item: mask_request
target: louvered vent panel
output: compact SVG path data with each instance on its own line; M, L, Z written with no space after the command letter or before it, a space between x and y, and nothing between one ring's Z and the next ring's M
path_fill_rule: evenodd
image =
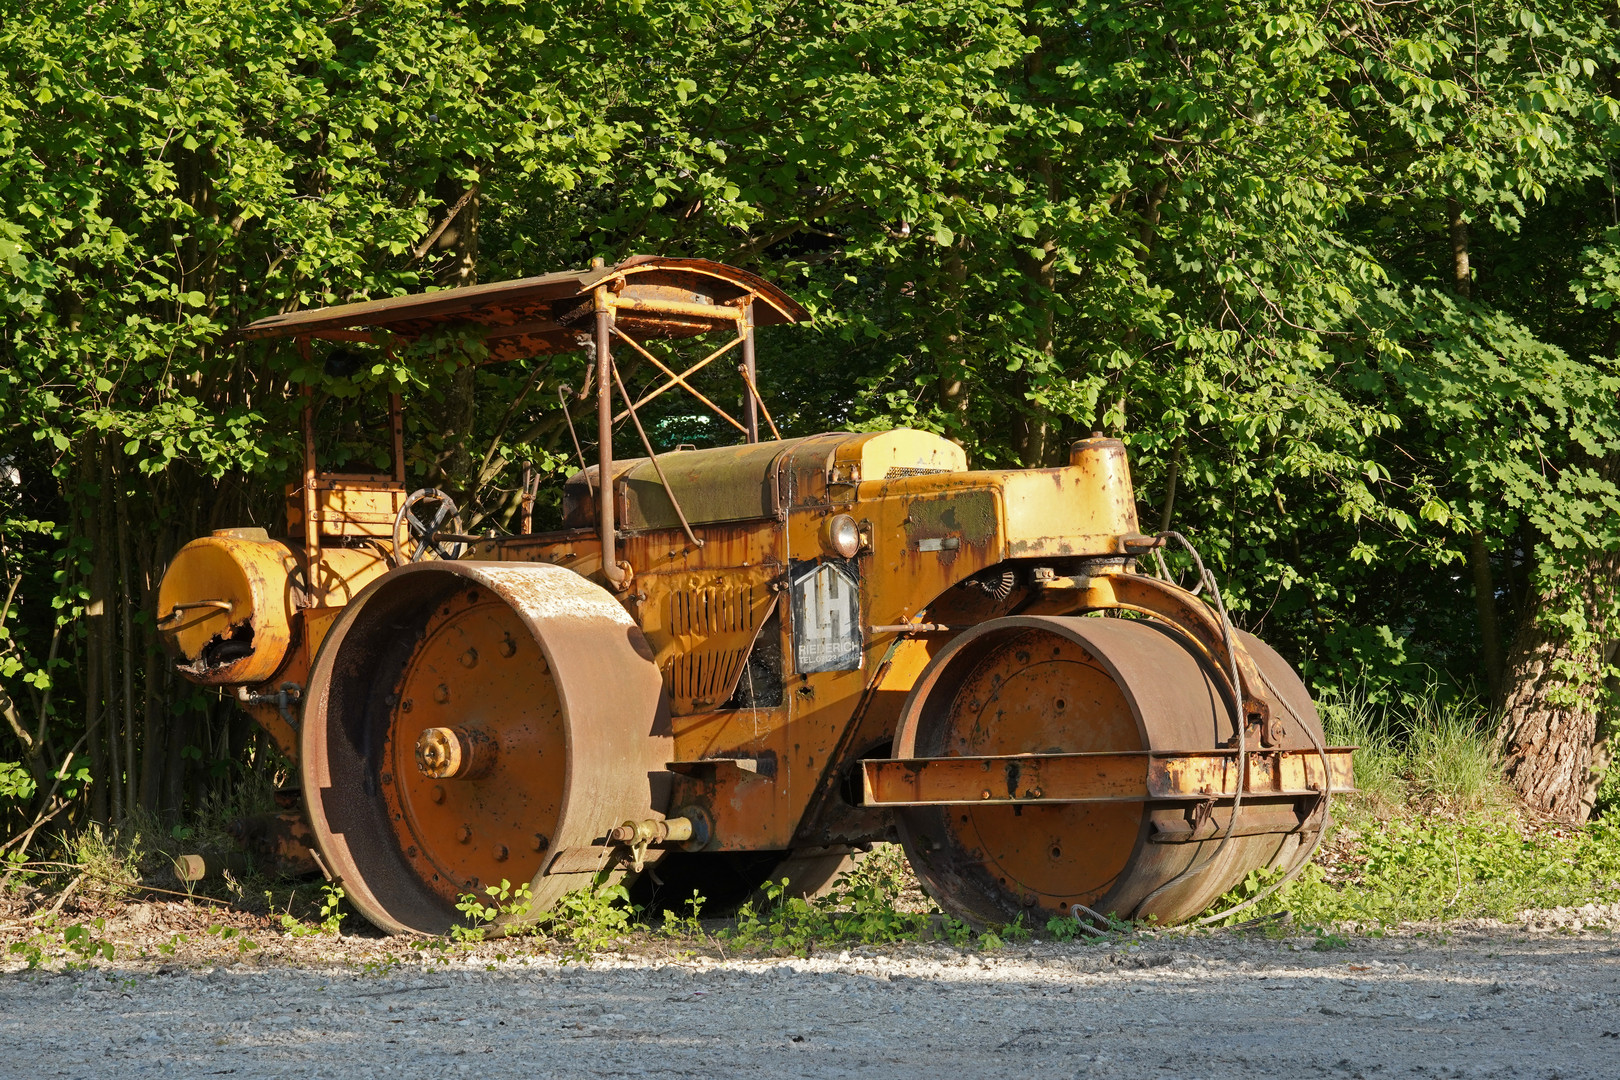
M691 647L670 657L663 674L678 710L685 702L698 707L713 706L729 697L744 665L756 628L754 587L748 586L728 588L716 586L671 593L669 627L676 639L688 639Z

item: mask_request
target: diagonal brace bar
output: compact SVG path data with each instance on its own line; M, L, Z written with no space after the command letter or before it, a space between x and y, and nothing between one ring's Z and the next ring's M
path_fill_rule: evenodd
M730 424L746 434L746 427L687 382L686 377L742 342L741 337L718 350L683 374L677 374L659 360L632 338L614 325L612 332L629 344L645 358L670 378L670 382L635 403L635 407L639 407L677 383ZM614 418L615 423L624 418L629 412L623 412ZM631 403L626 399L627 406Z
M695 535L672 487L669 483L657 455L654 451L634 406L629 404L630 399L615 363L611 367L613 379L621 396L626 403L629 414L639 435L645 451L654 468L685 534L696 549L704 546L704 541Z

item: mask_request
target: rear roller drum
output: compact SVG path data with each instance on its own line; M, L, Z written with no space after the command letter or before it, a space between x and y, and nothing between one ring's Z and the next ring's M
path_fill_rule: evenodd
M897 812L900 835L909 859L925 887L947 911L976 924L999 924L1019 918L1037 927L1076 904L1119 916L1173 923L1195 915L1255 867L1292 864L1303 856L1300 809L1294 802L1245 800L1238 833L1211 862L1219 839L1197 839L1229 820L1221 809L1202 819L1197 805L1157 805L1138 801L910 807ZM1148 621L1074 617L1013 617L985 623L959 636L930 663L906 703L895 743L896 758L1139 751L1209 751L1228 743L1235 728L1224 691L1189 645L1176 631ZM1288 697L1288 711L1273 701L1273 711L1321 730L1309 697L1285 663L1255 638L1241 635L1269 681ZM1310 748L1309 736L1292 721L1283 724L1288 749ZM1187 828L1189 819L1201 819L1202 831Z
M311 676L301 741L301 760L310 821L329 872L341 879L351 903L384 930L442 933L456 922L458 897L502 882L529 883L538 915L608 862L601 839L608 826L653 816L654 784L668 759L670 743L661 680L638 628L601 588L568 571L548 566L437 561L402 567L377 582L345 609L325 642Z

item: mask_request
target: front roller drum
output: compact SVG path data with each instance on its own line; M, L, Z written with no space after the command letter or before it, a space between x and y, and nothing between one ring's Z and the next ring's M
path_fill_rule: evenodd
M900 835L909 859L925 887L947 911L981 926L1022 919L1036 927L1080 904L1106 914L1171 923L1194 916L1255 869L1268 866L1291 868L1307 855L1309 838L1323 825L1316 796L1254 793L1243 802L1232 840L1219 846L1231 816L1230 799L1185 799L1168 803L1145 797L1150 756L1188 753L1218 754L1231 745L1235 724L1227 693L1190 642L1173 629L1151 621L1090 617L1013 617L984 623L954 639L927 667L904 707L894 749L895 759L983 758L984 779L938 805L896 806ZM1113 755L1114 769L1138 760L1142 777L1120 786L1118 797L1077 801L1044 801L1040 790L1011 792L1018 755ZM1307 692L1285 662L1258 639L1239 633L1268 683L1268 706L1283 719L1281 751L1309 751L1315 746L1304 724L1321 739L1320 723ZM954 772L956 787L962 786L977 763L965 762ZM1047 766L1083 764L1089 759L1073 758Z
M457 899L503 881L530 884L532 918L612 864L603 836L615 824L661 816L671 743L663 682L640 630L606 591L570 571L546 565L434 560L399 568L378 580L345 609L326 639L311 673L301 735L301 769L309 819L327 870L366 919L388 932L443 933L458 921Z

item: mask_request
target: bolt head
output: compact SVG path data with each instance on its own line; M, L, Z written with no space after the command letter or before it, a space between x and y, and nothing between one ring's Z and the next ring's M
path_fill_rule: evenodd
M534 851L539 852L545 851L549 846L549 839L544 833L536 833L533 837L531 844Z
M416 741L415 752L418 768L422 774L431 778L442 779L456 774L462 763L464 756L460 740L452 729L445 727L432 727L423 730Z
M493 854L496 861L505 861L509 855L509 849L503 844L496 844L493 849Z
M471 826L467 824L463 824L457 831L457 837L458 841L464 844L470 841L472 834Z

